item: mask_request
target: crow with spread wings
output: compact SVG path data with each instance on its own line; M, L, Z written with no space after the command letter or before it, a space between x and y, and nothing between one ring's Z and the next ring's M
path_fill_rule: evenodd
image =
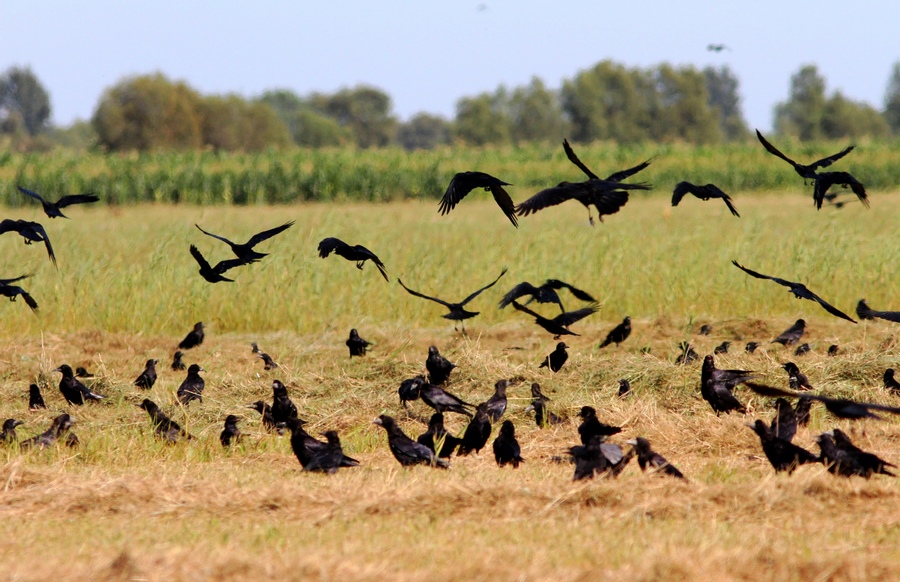
M32 222L21 220L3 219L0 223L0 235L9 232L16 232L22 236L26 245L30 245L34 242L44 242L49 256L54 265L58 267L54 253L48 236L42 225L36 222Z
M563 335L579 335L569 330L568 326L598 311L598 307L595 304L584 308L569 312L562 313L551 319L546 318L513 300L511 303L515 309L530 315L535 318L535 323L554 335L554 339L558 339Z
M246 243L242 244L235 243L221 236L209 232L195 224L198 229L206 235L222 241L230 246L236 257L243 260L247 263L257 262L268 255L253 250L254 246L282 232L293 225L295 221L291 221L279 226L256 234L249 239Z
M693 184L689 182L683 181L676 185L673 192L672 203L673 207L677 206L684 196L689 193L700 199L705 201L711 198L718 198L722 199L733 215L740 218L740 216L733 204L731 197L713 184L708 184L701 186Z
M590 302L597 302L594 298L586 292L576 288L562 281L554 279L549 279L543 284L537 287L527 282L523 282L518 284L502 298L499 304L499 308L504 308L515 300L525 296L530 296L530 298L525 304L535 301L539 303L555 303L559 305L561 312L566 312L557 291L564 288L569 290L575 297L583 301Z
M447 215L468 193L477 188L482 188L491 192L498 205L513 225L517 228L517 220L515 214L515 205L503 186L511 185L487 173L475 171L459 172L453 177L440 203L439 208L441 215Z
M90 194L80 194L64 196L54 203L46 200L36 193L20 186L16 186L20 192L41 202L44 211L47 216L51 218L61 217L67 218L59 209L75 204L90 203L100 201L97 196Z
M500 278L506 274L507 270L505 267L500 275L494 281L474 292L467 297L463 301L456 303L452 303L414 291L403 284L402 280L398 279L399 284L411 295L432 301L440 304L446 307L450 312L442 316L443 318L455 321L462 321L462 330L465 334L464 320L474 317L480 313L476 312L467 311L464 306L484 291L493 286L498 282Z
M374 263L385 280L389 282L389 279L385 269L385 265L381 261L373 252L361 245L350 245L334 237L329 237L322 240L318 246L318 250L320 258L326 258L333 252L337 255L342 257L348 260L356 262L356 267L361 270L365 261L370 259Z

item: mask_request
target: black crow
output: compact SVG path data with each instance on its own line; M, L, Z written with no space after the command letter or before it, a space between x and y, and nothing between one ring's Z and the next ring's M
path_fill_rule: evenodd
M811 349L808 343L803 343L796 348L794 352L794 356L801 356L810 353Z
M89 372L83 367L75 367L75 376L78 378L84 378L89 379L94 378L94 374Z
M256 342L251 342L251 353L254 354L260 354L261 352Z
M303 466L303 471L322 472L329 474L334 474L342 467L347 467L358 466L359 462L349 457L344 454L338 432L330 429L323 434L327 441L322 447L310 447L309 439L304 442L311 454L309 462Z
M631 387L630 382L626 379L619 379L618 397L622 398L626 397L630 392Z
M170 368L174 371L182 371L186 369L186 367L182 360L184 354L180 351L176 351L173 357L173 361Z
M296 407L288 395L286 386L280 381L276 379L272 382L273 397L272 414L276 423L282 423L294 418L298 418L298 412Z
M888 321L900 323L900 312L896 311L876 311L869 308L865 300L866 299L861 299L856 306L856 313L860 319L869 320L877 318L886 320Z
M884 461L873 454L862 451L856 447L843 434L842 445L837 445L838 438L835 431L820 434L816 441L821 451L822 460L829 472L835 475L847 477L856 476L861 476L867 479L874 474L883 474L891 476L896 476L888 471L885 466L895 466Z
M588 406L583 406L578 414L582 418L582 422L578 428L578 432L580 436L582 444L586 445L591 437L598 436L604 440L610 436L620 433L622 428L604 424L598 420L595 408Z
M438 412L454 412L471 417L473 415L465 408L474 406L466 402L437 386L430 383L425 383L419 386L419 395L424 403Z
M574 446L569 449L569 453L575 463L575 468L573 480L579 480L591 478L596 474L615 477L620 473L634 455L634 447L629 451L627 455L623 455L620 446L602 442L606 438L599 435L593 435L584 445Z
M240 419L238 416L232 415L228 415L224 422L224 428L220 435L220 441L223 447L227 447L239 443L243 436L240 431L237 425Z
M428 350L428 355L425 363L428 374L428 382L435 385L440 385L444 383L449 379L449 375L456 366L440 354L436 346L430 346Z
M217 239L229 245L235 256L245 264L259 261L267 255L253 250L254 246L282 232L293 225L295 221L291 221L279 226L259 233L251 237L246 244L237 244L221 236L208 232L195 224L198 229L206 235Z
M734 387L755 377L753 372L742 370L730 370L716 369L713 355L707 355L704 359L701 371L701 395L711 406L718 416L721 412L730 413L733 409L746 414L746 409L734 396L732 392Z
M177 398L182 405L187 405L194 400L199 400L202 404L202 395L205 385L205 381L198 373L204 370L198 364L191 364L188 369L186 378L182 383L177 390Z
M712 331L712 326L708 324L705 324L700 327L698 334L704 336L709 336Z
M539 367L540 368L548 367L554 373L560 370L568 359L567 346L564 342L559 342L553 352L548 355Z
M463 435L462 440L457 451L457 456L465 456L474 451L477 453L485 446L491 433L491 424L488 416L486 403L482 403L477 406L476 413L467 426Z
M651 186L642 183L636 184L629 184L604 180L592 179L587 181L573 183L564 181L553 187L542 190L516 206L516 215L521 216L527 216L545 208L551 207L573 199L578 201L588 209L590 224L594 224L593 218L591 214L590 205L594 205L597 210L599 220L603 222L603 216L616 213L628 200L629 194L624 190L651 190Z
M197 322L194 326L191 332L189 332L183 340L178 344L178 348L183 349L190 349L199 345L204 341L205 334L204 333L205 325L201 322Z
M808 378L801 372L796 364L792 362L788 362L782 365L782 367L789 376L789 385L792 390L810 390L814 389L809 382Z
M520 462L525 462L521 455L520 446L515 436L515 428L511 420L505 420L501 425L498 436L494 441L492 445L496 462L501 468L507 464L512 464L513 468L517 468Z
M504 268L499 276L492 282L471 294L459 303L452 303L433 297L428 296L416 291L410 289L403 284L402 280L398 279L399 284L411 295L436 302L446 307L450 312L442 316L443 318L455 321L462 321L462 330L465 331L464 324L464 320L474 317L480 312L470 312L463 307L485 290L495 285L506 273L508 269Z
M764 453L776 472L785 472L792 473L799 465L817 463L822 461L819 457L785 439L776 436L768 426L761 420L757 419L754 423L746 425L754 430L759 437Z
M747 343L745 347L745 352L753 354L760 344L757 342L753 341Z
M450 458L458 445L462 443L462 439L455 437L446 431L443 424L443 414L439 412L435 412L430 418L427 431L417 438L418 443L425 446L437 454L438 458ZM439 453L436 449L437 445L442 442Z
M390 282L385 267L385 266L379 258L372 252L361 245L357 245L351 246L344 242L334 237L329 237L322 240L318 246L318 250L320 258L326 258L333 252L337 255L351 261L355 262L358 269L362 270L365 260L372 260L386 281Z
M453 177L439 205L439 210L442 216L448 214L468 193L477 188L481 188L491 192L497 204L515 227L517 227L517 220L515 214L515 205L503 186L511 185L487 173L475 171L459 172Z
M788 281L780 278L764 275L746 268L733 259L732 264L755 278L766 279L771 280L781 285L788 287L790 291L798 298L805 299L817 302L822 307L831 314L849 321L853 323L858 323L843 312L842 312L823 300L817 295L809 290L806 286L800 283Z
M247 408L253 409L261 414L262 422L265 429L269 431L279 428L273 417L271 406L267 403L261 400L253 403L254 404L247 405Z
M535 421L538 427L543 429L547 426L565 423L565 420L547 409L545 400L540 398L534 398L529 406L525 408L525 412L535 411Z
M537 399L546 402L552 400L541 392L541 387L537 382L531 384L531 394L533 399Z
M27 305L31 308L33 312L37 313L38 309L38 304L29 293L19 286L11 285L13 283L32 276L32 273L9 279L0 279L0 296L8 297L11 302L15 301L17 296L21 296Z
M627 339L632 331L631 320L630 316L626 316L622 322L609 332L603 342L598 347L602 349L612 343L619 344Z
M718 198L722 199L732 214L737 217L741 217L734 206L731 198L719 188L713 184L708 184L701 186L684 181L676 185L673 192L672 203L673 207L677 206L684 196L689 193L702 200L706 201L712 198Z
M231 259L220 261L213 268L210 264L202 255L199 250L195 245L190 245L190 252L200 267L198 271L205 280L210 283L225 282L234 282L233 280L223 276L223 273L233 268L248 264L244 259Z
M98 401L106 397L93 392L89 389L76 378L72 369L69 365L64 364L52 371L62 373L62 378L60 381L59 388L67 403L71 405L83 405L87 400Z
M75 421L70 415L64 413L55 417L49 429L41 434L21 442L19 446L23 449L38 448L45 448L51 446L55 443L64 438L66 446L73 446L78 444L78 440L76 436L69 432Z
M649 469L654 472L656 472L674 477L683 479L684 475L673 465L667 461L664 457L652 450L651 446L649 441L641 437L626 442L633 446L636 453L639 465L642 471Z
M151 389L155 383L157 376L155 365L159 362L155 359L148 359L144 369L134 382L137 387L144 389Z
M821 209L827 191L834 185L840 185L846 188L850 188L864 206L869 207L869 203L864 185L853 176L847 172L843 171L837 172L820 172L815 175L814 190L814 202L817 209Z
M680 352L675 361L675 365L683 365L694 362L700 358L699 354L695 351L690 343L686 341L681 341L678 345Z
M257 357L263 360L264 364L264 370L268 371L279 368L279 365L273 360L269 354L265 353L260 353Z
M359 336L357 329L351 329L348 340L345 343L349 349L350 357L359 356L366 356L367 348L372 344Z
M865 418L882 419L871 411L875 410L895 414L900 414L900 408L872 403L859 402L847 399L829 397L805 393L798 393L774 387L745 382L746 386L755 392L764 396L773 397L781 396L788 398L792 397L802 399L821 401L828 411L839 418L853 420Z
M773 340L771 343L779 343L785 346L789 346L795 344L802 337L805 332L806 322L802 319L798 319L794 324Z
M47 250L49 256L54 265L58 268L55 255L48 236L42 225L36 222L31 222L23 220L17 220L5 219L0 222L0 235L9 232L17 232L22 236L26 245L30 245L34 242L43 242Z
M813 401L805 395L801 395L798 400L794 410L798 426L807 426L809 422L811 406Z
M2 433L0 433L0 443L8 444L18 443L18 438L15 430L17 426L24 425L23 421L10 418L5 420L2 427Z
M897 466L886 461L871 453L862 450L855 446L847 435L839 429L835 428L830 432L837 449L841 451L853 460L853 464L859 466L862 470L860 474L867 478L874 474L881 474L891 476L897 476L886 469Z
M419 464L427 464L435 467L448 468L450 463L438 457L427 447L416 442L409 438L390 416L381 415L372 422L383 427L387 432L389 448L394 456L401 465L408 466Z
M776 416L772 420L770 424L769 429L776 438L791 442L796 433L798 424L798 419L797 412L786 399L780 397L775 401Z
M417 400L419 397L421 387L427 383L424 376L419 375L414 378L403 380L398 389L398 393L401 404L406 407L408 402Z
M29 409L31 410L46 409L46 406L42 397L41 391L37 384L31 384L29 387Z
M832 345L828 347L827 356L832 357L838 355L839 350L839 346L835 344Z
M54 203L46 200L36 193L20 186L17 187L19 191L41 202L44 211L47 216L51 218L61 217L67 218L59 209L75 204L90 203L100 201L97 196L90 194L86 194L68 195L64 196Z
M194 438L189 434L176 422L170 419L152 400L144 399L141 403L136 405L147 412L151 420L156 437L163 439L169 444L174 444L183 438L189 440Z
M525 296L530 296L530 299L524 304L527 305L533 301L540 303L555 303L559 305L561 312L566 312L557 291L564 288L568 289L577 298L584 301L593 303L597 301L589 294L566 283L555 279L549 279L545 283L538 287L536 287L527 282L519 283L503 297L499 303L499 308L504 308L515 300Z
M509 383L506 379L501 379L495 383L495 392L486 402L486 411L491 422L496 423L503 415L507 408L507 398L506 391Z
M850 146L839 152L830 156L818 160L808 165L799 164L786 156L765 139L760 132L756 130L757 137L767 151L772 154L791 164L797 173L806 180L815 180L817 176L815 169L827 167L853 150L855 146Z
M884 371L883 377L883 381L885 389L889 390L892 394L900 396L900 382L897 381L894 376L895 372L893 368L889 368Z
M535 323L554 335L554 339L558 339L561 335L579 335L569 330L568 326L598 311L598 307L594 305L573 311L560 314L551 319L546 318L514 301L510 302L516 310L523 312L535 318Z

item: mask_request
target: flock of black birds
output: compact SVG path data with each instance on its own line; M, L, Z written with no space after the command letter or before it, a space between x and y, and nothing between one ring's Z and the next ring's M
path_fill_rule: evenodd
M764 454L777 472L791 472L803 464L824 463L830 472L840 476L886 474L891 464L856 447L840 428L820 434L816 440L821 454L816 455L791 442L799 426L807 424L812 403L820 401L831 414L842 419L882 418L875 412L900 414L900 407L860 402L812 393L813 386L793 361L784 364L790 390L759 384L753 371L716 369L714 355L729 353L730 342L725 341L702 360L699 392L716 413L749 412L733 393L739 384L762 396L776 398L776 416L769 425L759 419L748 425L759 436ZM410 403L420 400L434 411L424 432L415 440L407 436L394 418L383 413L372 422L385 430L390 451L402 466L421 464L448 469L452 457L479 453L489 442L494 424L502 422L492 447L497 465L518 467L523 461L513 421L502 418L508 409L507 389L520 379L496 381L494 394L479 404L468 403L445 389L456 366L431 345L425 362L426 374L402 381L397 392L404 411L411 418ZM630 190L651 190L649 184L623 182L649 165L652 159L601 179L581 162L567 141L562 142L567 158L588 177L582 182L561 182L516 205L505 188L511 184L481 171L460 172L453 177L438 207L442 215L451 212L470 192L481 187L489 192L516 229L520 218L573 199L586 206L590 223L594 225L593 206L599 220L620 210L628 201ZM625 442L629 450L607 440L624 429L601 422L594 407L585 406L580 409L579 443L566 450L576 481L598 475L617 476L635 456L641 469L683 479L684 475L640 436ZM274 379L272 404L260 400L246 406L260 413L265 430L291 433L291 447L304 470L332 473L361 463L344 454L337 431L323 432L324 442L308 434L284 383ZM597 300L589 293L557 279L549 279L538 287L526 281L515 285L499 302L500 309L510 306L534 318L535 323L557 338L575 334L569 326L598 311ZM818 172L848 154L854 146L807 165L795 162L775 148L757 131L758 138L767 151L790 164L803 179L813 181L813 201L819 210L835 184L849 189L868 207L864 185L847 172ZM204 234L228 244L235 257L210 264L192 243L189 248L203 278L210 283L233 282L224 273L267 257L253 247L291 228L293 221L254 235L242 245L195 225ZM183 363L184 352L204 342L204 325L199 321L179 345L170 368L188 372L175 394L180 405L201 404L205 385L200 365ZM56 417L48 431L19 442L16 431L22 420L6 419L0 440L25 448L50 446L57 441L75 447L79 441L71 430L75 420L65 413ZM369 249L328 236L317 245L320 258L335 254L362 267L370 260L389 283L385 264ZM58 389L68 405L78 406L105 399L78 379L90 374L64 364L53 370L62 374ZM444 305L449 311L443 318L462 323L478 314L465 306L497 283L508 271L504 268L497 278L455 303L416 291L397 280L408 294ZM171 444L194 438L146 397L137 406L147 413L155 435ZM754 278L767 279L784 286L798 298L815 301L830 314L856 324L854 320L799 283L759 273L732 261L735 266ZM721 199L736 218L740 216L730 196L713 184L698 186L683 180L674 187L672 205L676 207L687 193L702 200ZM18 232L28 243L43 242L52 261L57 262L47 233L40 223L7 219L0 222L0 232ZM542 428L569 422L549 409L550 400L534 382L527 412L534 412L537 425ZM92 194L68 195L53 203L19 186L21 193L40 201L48 218L64 217L61 208L100 200ZM0 280L0 293L14 301L19 295L36 312L37 301L17 283L30 275ZM225 448L240 442L239 415L227 415L219 440ZM627 341L632 329L631 317L627 317L598 344L600 349ZM539 366L558 373L568 360L567 344L561 341ZM856 309L858 318L900 322L900 312L874 311L861 299ZM771 342L791 347L802 338L807 324L801 319ZM157 382L156 359L149 359L133 385L147 391ZM364 357L371 345L353 328L346 343L351 357ZM462 436L454 436L444 428L444 415L452 412L469 418ZM676 364L688 364L701 358L689 342L682 342ZM47 408L38 385L29 386L29 409ZM564 290L588 305L568 312L558 293ZM269 371L279 368L277 362L254 343L253 352ZM526 305L555 303L561 312L554 316L542 315ZM885 388L900 396L900 385L889 368L884 375ZM624 399L630 396L630 381L621 379L618 395ZM750 341L744 349L753 354L760 344ZM803 343L794 353L799 356L810 349ZM838 354L838 346L831 346L829 356ZM702 327L701 335L710 334L709 326Z

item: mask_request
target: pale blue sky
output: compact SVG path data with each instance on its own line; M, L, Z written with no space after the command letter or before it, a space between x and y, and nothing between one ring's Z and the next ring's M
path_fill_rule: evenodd
M880 109L893 62L900 60L900 1L740 2L690 0L655 2L493 0L455 1L265 1L261 2L144 0L22 1L5 0L0 3L0 71L12 65L30 65L51 94L54 121L61 124L90 117L103 90L125 76L160 71L205 93L235 92L250 97L272 88L289 88L302 95L312 91L330 92L362 82L380 87L392 96L395 112L404 119L421 110L452 117L457 98L495 89L501 83L520 86L537 74L552 88L605 57L632 66L648 66L664 62L698 66L728 64L740 79L744 113L751 127L770 128L773 105L787 96L789 78L801 65L814 62L827 80L829 90L839 89L850 98L867 101ZM734 50L715 54L705 50L708 43L725 43Z

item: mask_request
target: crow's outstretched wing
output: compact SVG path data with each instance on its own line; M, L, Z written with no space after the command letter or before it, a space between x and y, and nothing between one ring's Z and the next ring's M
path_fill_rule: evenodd
M478 290L474 292L464 299L459 305L463 306L476 297L481 293L487 289L495 285L507 272L507 268L504 268L501 273L494 281L490 283Z
M402 282L398 277L398 282L409 294L425 299L430 300L443 305L449 309L453 309L453 305L443 300L433 297L425 295L421 293L408 288Z

